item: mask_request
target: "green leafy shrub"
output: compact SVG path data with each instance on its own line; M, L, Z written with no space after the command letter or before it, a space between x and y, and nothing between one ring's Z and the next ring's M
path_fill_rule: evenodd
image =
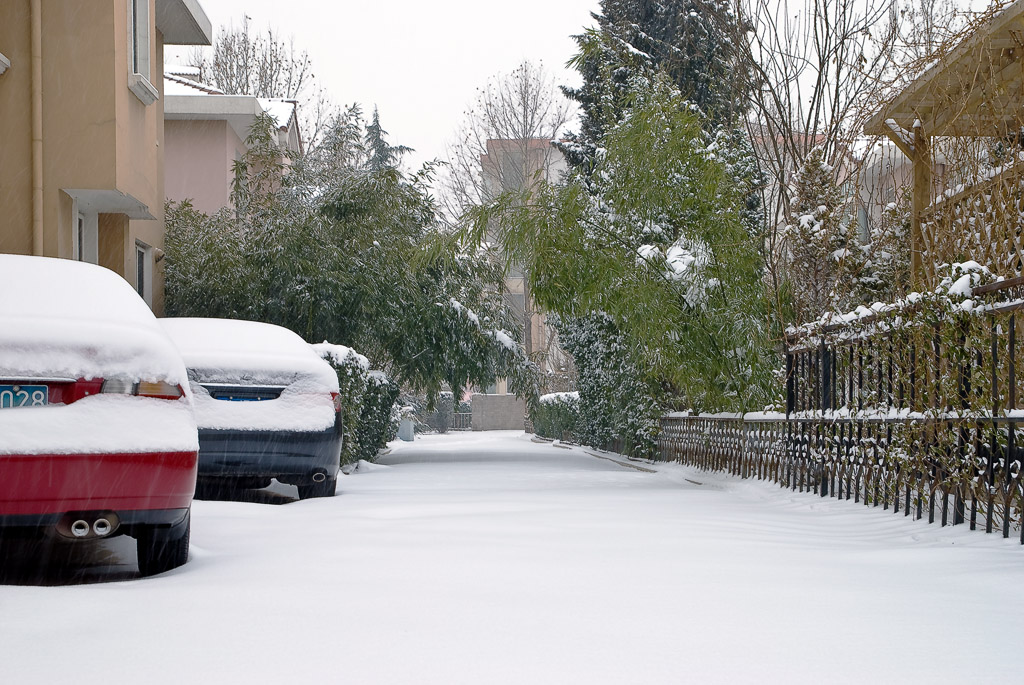
M344 441L341 458L343 464L362 460L373 461L378 451L394 436L393 431L397 432L397 424L393 418L393 406L398 395L398 387L383 372L370 370L367 358L347 347L326 342L312 346L320 355L332 365L338 375L344 427Z
M359 420L355 428L356 458L374 462L379 451L391 440L397 437L399 414L395 409L395 403L399 394L399 387L381 371L370 371L368 375Z
M579 442L603 449L621 448L625 454L649 458L656 453L661 414L665 411L662 389L645 375L643 368L627 338L608 315L594 314L582 318L555 321L561 343L574 358L577 370L577 386L579 390L578 418L575 436Z
M463 249L439 220L430 185L435 166L432 162L410 176L397 168L402 146L387 146L377 118L366 127L356 107L334 116L319 146L283 161L274 121L265 115L256 118L246 141L247 153L234 164L232 204L209 216L184 203L168 202L165 213L166 233L165 249L166 307L167 315L236 318L280 324L311 342L339 339L362 351L400 385L430 396L444 389L486 386L502 376L520 383L514 387L528 394L535 384L536 369L514 340L518 322L501 293L501 265L485 251Z
M579 416L579 392L561 392L543 395L539 398L539 402L531 413L531 419L533 423L535 432L538 436L569 441L575 441L578 430Z

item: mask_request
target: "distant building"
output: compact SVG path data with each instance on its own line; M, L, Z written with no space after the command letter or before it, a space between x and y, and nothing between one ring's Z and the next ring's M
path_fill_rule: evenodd
M164 75L165 92L166 198L175 201L189 200L197 210L210 214L231 205L230 195L233 178L233 164L246 153L245 140L257 115L265 111L277 124L278 142L286 158L302 152L302 143L297 116L297 103L293 100L257 98L249 95L228 95L217 89L199 82L198 68L168 66Z
M567 170L567 164L561 152L547 139L489 139L486 144L487 152L480 157L484 192L488 198L494 198L504 192L528 188L539 181L556 182ZM556 331L548 325L546 315L535 307L529 295L527 281L521 268L513 263L505 280L506 296L510 304L519 315L522 323L523 342L527 355L537 363L544 372L564 375L567 370L568 358L558 344ZM506 392L503 380L488 390L502 394Z
M883 139L876 142L864 152L856 182L856 203L858 230L862 242L867 242L873 229L877 227L886 209L912 190L913 182L913 161L888 139ZM939 187L943 187L946 171L945 156L936 149L932 165L932 174Z
M164 240L164 102L161 68L165 44L210 45L212 27L197 0L27 0L4 3L0 23L0 194L0 252L57 257L91 262L110 268L130 282L159 315L163 305L163 280L160 265Z

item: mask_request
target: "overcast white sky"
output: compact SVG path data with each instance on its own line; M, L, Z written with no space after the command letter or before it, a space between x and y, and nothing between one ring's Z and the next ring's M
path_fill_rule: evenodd
M576 47L570 36L593 24L589 13L598 9L598 0L518 0L509 4L483 0L393 0L362 2L338 2L330 0L199 0L215 29L233 22L237 27L245 13L251 18L253 27L264 31L270 25L284 38L293 37L297 48L308 51L318 77L336 103L360 102L368 114L376 103L391 143L415 147L416 153L406 160L415 168L424 160L444 156L444 149L475 93L492 75L513 71L523 59L541 61L560 83L578 85L576 74L563 68ZM183 61L168 49L168 61Z

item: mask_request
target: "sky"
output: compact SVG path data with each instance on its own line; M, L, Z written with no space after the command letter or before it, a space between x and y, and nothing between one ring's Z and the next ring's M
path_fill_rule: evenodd
M598 0L519 0L515 3L496 3L485 0L393 0L382 2L337 2L325 0L199 0L216 31L220 26L239 25L244 15L250 16L252 28L264 30L270 25L283 39L294 38L295 46L308 52L318 79L336 104L361 103L366 114L376 105L391 143L407 145L416 150L406 161L412 167L436 157L441 159L477 89L486 85L488 78L513 71L524 59L542 63L560 84L579 85L578 76L563 66L576 50L571 37L594 23L589 12L598 10ZM168 48L167 63L182 63L191 50Z

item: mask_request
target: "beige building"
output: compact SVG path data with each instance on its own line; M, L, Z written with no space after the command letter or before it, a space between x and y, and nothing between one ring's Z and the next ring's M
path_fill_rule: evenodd
M163 48L165 44L210 45L212 27L197 0L0 0L0 173L0 252L38 255L88 261L108 267L126 278L158 313L162 312L163 290L160 261L162 257L164 184Z
M277 142L286 158L303 151L297 116L297 103L293 100L259 98L248 95L230 95L200 82L198 68L167 66L164 77L165 103L166 199L177 201L189 200L195 209L210 214L230 205L234 163L247 152L245 141L258 114L266 113L274 120L277 130Z
M539 181L557 182L567 170L567 164L561 152L548 139L534 138L521 140L507 139L489 139L486 143L486 153L480 156L484 195L493 199L503 192L529 188ZM537 309L529 294L525 275L517 265L511 265L505 281L506 296L513 309L522 317L524 349L530 358L537 362L542 370L561 377L567 373L568 357L558 344L556 331L548 324L546 315ZM500 381L487 392L502 394L507 392L504 380Z

